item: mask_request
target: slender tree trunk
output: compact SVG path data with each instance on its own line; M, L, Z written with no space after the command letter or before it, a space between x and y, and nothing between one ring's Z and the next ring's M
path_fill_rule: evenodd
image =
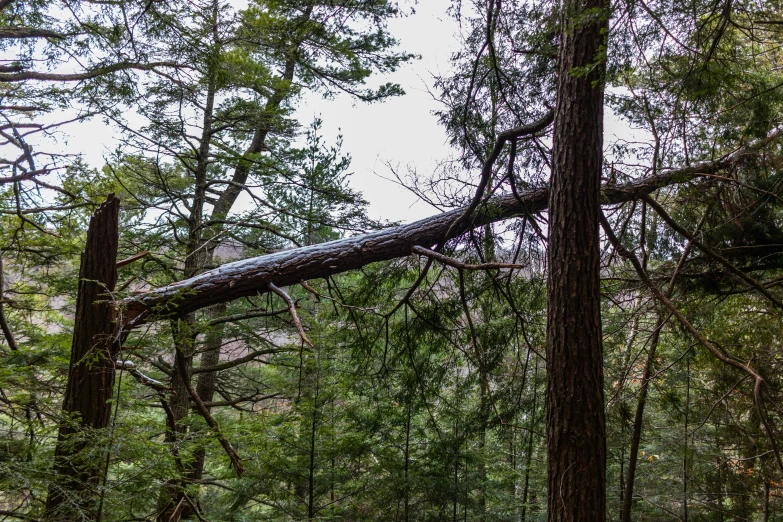
M519 513L520 507L515 501L518 496L519 489L519 484L517 480L517 471L518 467L517 456L518 447L516 443L516 432L512 429L509 439L509 460L508 462L511 473L512 479L509 485L509 498L511 499L512 505L509 511L511 520L519 521Z
M664 311L660 310L658 316L654 331L649 343L648 353L638 395L638 400L635 414L624 495L623 500L621 522L630 522L635 482L635 476L638 460L644 413L649 386L649 382L660 337L660 333L665 321Z
M608 19L604 0L564 0L561 17L557 103L554 124L552 164L553 168L549 204L550 217L549 226L547 349L548 518L550 522L591 521L604 522L606 517L606 452L603 377L603 359L600 302L599 194L602 163L604 56Z
M718 517L718 522L723 522L724 518L723 509L724 511L723 502L723 486L722 459L719 455L716 459L716 463L718 472L718 490L717 499ZM720 452L720 444L717 445Z
M312 394L313 398L309 442L308 483L307 498L308 520L314 519L316 511L315 504L315 497L316 479L315 475L316 467L316 454L317 434L320 410L319 400L320 396L321 360L321 355L319 350L316 357L316 363L315 374L312 380Z
M686 394L685 405L684 428L683 472L683 521L688 522L688 454L689 448L688 439L689 435L688 431L689 427L689 410L690 388L690 357L686 357Z
M221 349L223 341L224 324L220 324L207 332L200 361L200 369L214 368L220 361ZM199 376L196 387L197 395L206 404L213 402L216 389L217 379L217 372L211 371L203 371ZM195 451L193 467L187 476L190 481L200 481L203 477L206 454L205 448L201 447ZM227 303L222 303L208 309L208 315L212 318L218 318L225 314L227 307ZM206 407L211 410L210 406Z
M308 474L308 496L307 500L308 510L308 519L311 520L315 517L315 501L314 497L315 491L315 463L316 440L318 416L318 392L316 388L316 393L314 397L314 402L311 421L309 457Z
M634 344L639 330L640 314L643 297L639 294L634 308L636 312L634 316L630 335L626 344L624 362L622 367L626 370L625 378L630 372L630 368ZM627 485L625 481L625 443L626 421L624 417L621 419L622 439L619 475L619 487L620 517L623 521L624 506L626 497L625 492ZM623 379L621 386L625 383ZM642 221L644 228L644 218Z
M411 420L411 398L408 397L406 424L406 433L404 455L404 521L409 522L409 510L410 506L409 501L409 477L410 455L410 442Z
M168 403L174 424L173 429L169 429L166 433L166 443L173 447L179 444L185 436L187 429L185 424L181 422L187 417L190 407L190 396L187 389L188 383L182 377L183 372L189 379L192 369L192 354L195 341L195 335L193 331L194 314L189 314L184 318L171 320L172 337L177 349L185 355L182 359L175 357L170 384L172 391L168 399ZM185 501L185 489L187 477L187 469L183 469L183 475L169 480L163 485L158 501L158 511L157 522L175 522L192 514L192 508L190 503ZM183 361L185 366L185 371L181 372L180 365ZM185 458L183 464L189 463L190 459Z
M109 425L115 372L115 357L119 346L116 309L112 294L117 280L117 266L119 200L112 193L91 218L87 233L86 245L81 257L71 356L65 395L54 460L54 480L49 488L45 516L46 520L68 521L91 517L101 472L100 459L86 454L91 446L91 433Z
M769 481L765 479L764 482L763 496L762 515L762 522L768 522L770 518L770 486Z
M207 184L214 105L217 86L214 78L209 78L206 95L199 147L195 158L194 175L194 192L188 224L188 241L184 266L185 278L193 277L202 270L208 260L209 254L202 240L203 232L203 216ZM172 392L169 401L176 428L173 432L167 433L167 442L174 445L184 434L187 428L180 422L187 417L190 407L190 398L188 390L193 361L193 354L198 334L194 327L195 321L195 313L189 313L182 317L171 320L172 337L177 349L184 355L185 372L181 371L179 359L175 358L171 379ZM158 522L175 521L192 514L192 504L184 501L184 483L190 474L192 460L188 459L183 461L188 467L185 477L165 483L159 498ZM213 21L216 32L217 16L217 3L213 3ZM211 43L217 45L217 39Z
M479 484L478 507L478 522L484 522L486 509L486 482L487 478L486 467L484 462L486 441L486 413L487 409L486 406L487 400L484 379L483 377L480 384L480 402L479 406L480 410L480 423L478 437L478 446L479 462L477 471Z
M455 453L454 456L454 483L453 512L452 521L457 522L458 510L459 482L459 455L460 451L459 444L459 424L455 419L454 428Z
M189 226L189 242L185 265L185 278L192 277L212 263L217 242L210 241L221 233L223 226L219 224L205 227L203 215L206 192L216 86L211 78L208 88L204 112L203 125L195 171L195 191ZM232 181L216 200L209 221L223 221L230 211L250 173L252 161L242 161L236 168ZM177 425L188 413L189 400L186 387L175 364L171 386L175 394L171 402ZM207 334L203 353L200 362L201 368L215 367L219 363L223 330L221 326ZM193 362L192 349L196 342L197 332L193 332L194 315L188 313L184 320L188 335L179 341L185 355L188 379L190 377ZM185 481L200 481L203 477L206 453L202 446L196 450L192 461L186 461ZM214 396L217 372L201 372L197 386L197 392L203 403L211 402ZM256 129L244 157L250 157L262 151L270 129L266 124ZM264 108L268 114L278 110L288 95L289 87L285 84L273 91ZM181 505L181 487L172 488L169 483L162 492L161 501L173 506ZM281 80L289 82L294 79L295 59L288 58ZM226 303L219 303L210 310L210 317L218 317L224 313L227 307ZM218 42L217 25L218 12L216 2L212 7L215 24L213 28L213 40ZM171 518L171 511L163 509L157 518L161 521ZM187 503L181 508L183 516L190 516L192 512L191 504ZM206 228L211 231L210 237L204 238ZM312 10L311 6L307 12L308 18ZM182 433L178 426L177 432Z
M530 476L532 467L533 433L535 426L537 399L537 384L538 364L536 361L533 380L533 398L532 402L533 406L531 414L529 435L526 450L525 475L522 499L522 503L521 522L526 522L527 511Z

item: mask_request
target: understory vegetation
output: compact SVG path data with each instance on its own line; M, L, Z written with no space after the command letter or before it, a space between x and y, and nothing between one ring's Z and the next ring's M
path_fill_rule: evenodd
M417 3L391 0L148 0L0 0L0 520L180 521L669 521L783 520L783 128L783 5L773 0L563 0L454 0L444 15L459 20L458 50L430 82L453 153L433 172L395 172L399 180L434 208L432 217L407 226L370 219L369 203L351 185L351 150L325 134L320 118L299 122L295 112L306 95L350 96L358 103L394 103L405 92L387 77L424 50L403 48L387 24L393 17L416 16ZM83 120L103 121L120 142L100 166L88 164L67 140Z

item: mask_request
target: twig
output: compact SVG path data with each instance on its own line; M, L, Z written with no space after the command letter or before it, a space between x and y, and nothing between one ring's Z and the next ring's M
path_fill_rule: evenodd
M144 251L133 255L125 259L116 262L117 270L132 263L137 260L145 257L151 253L148 251Z
M214 326L229 322L235 322L251 318L275 316L286 312L287 308L283 309L275 310L263 310L253 309L244 313L224 316L213 319L208 322L209 326Z
M166 386L161 382L147 376L135 368L135 365L130 361L116 361L115 368L119 370L124 370L131 374L140 384L147 386L159 392L173 392L172 388Z
M470 270L510 269L521 269L525 267L523 265L507 263L493 263L471 264L464 263L456 259L420 246L413 246L411 250L415 253L435 259L445 264L459 269Z
M267 287L274 293L281 297L287 304L297 331L304 342L305 342L310 346L314 348L314 344L309 340L305 332L300 319L296 311L296 306L292 298L283 290L270 282Z
M212 416L192 386L188 378L185 359L184 355L180 349L176 348L176 358L178 367L183 384L198 410L215 434L228 456L237 476L241 477L244 471L241 459L232 446L222 433L219 425Z

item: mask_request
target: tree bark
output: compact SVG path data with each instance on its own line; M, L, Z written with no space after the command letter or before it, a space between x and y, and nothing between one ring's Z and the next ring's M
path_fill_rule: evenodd
M119 200L112 193L91 218L87 234L86 246L81 258L70 364L54 460L54 480L49 488L45 518L59 521L76 520L89 515L100 479L100 459L82 454L89 450L92 432L107 427L110 421L111 405L107 402L112 398L115 372L115 358L119 343L116 316L117 307L112 295L117 279L116 261L118 245L118 226Z
M549 522L584 521L604 522L606 517L605 471L606 463L602 335L600 312L600 247L599 242L600 184L602 164L604 55L608 18L603 0L566 0L563 5L561 18L557 104L554 123L551 190L549 196L549 215L547 351L548 518Z
M363 235L279 252L226 264L193 277L123 300L125 329L133 329L149 321L168 316L180 316L206 307L240 298L267 292L270 281L280 287L289 286L303 280L322 278L357 269L374 262L385 261L410 255L413 246L430 247L443 240L452 223L464 214L465 208L461 208L430 217L416 222ZM689 181L701 175L718 171L733 164L751 149L758 148L779 137L777 131L766 139L743 148L719 160L671 170L622 185L604 185L601 193L602 203L613 204L636 200L660 188ZM491 222L497 222L528 213L540 212L548 208L549 191L546 187L519 193L519 198L511 195L492 198L475 213L472 219L453 229L446 239L457 237L467 231Z
M622 499L621 522L630 522L638 460L644 414L651 375L661 331L667 318L664 311L660 309L652 336L649 342L648 353L638 394L638 400L635 415L629 455L629 460L627 472L627 479Z
M199 375L196 387L196 392L203 403L207 404L213 402L217 383L217 372L209 369L217 366L220 361L221 349L223 342L224 323L213 327L206 334L202 353L199 368L205 371ZM206 455L206 447L200 447L195 452L192 470L188 474L188 479L191 483L200 481L203 477ZM225 314L227 307L224 302L208 309L209 317L218 318ZM207 405L208 410L212 409Z

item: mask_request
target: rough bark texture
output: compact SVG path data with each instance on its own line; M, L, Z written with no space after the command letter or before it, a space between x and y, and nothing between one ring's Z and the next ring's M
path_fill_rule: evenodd
M384 261L410 255L413 245L430 247L441 241L453 222L463 214L465 209L457 209L412 223L359 236L280 252L230 263L188 279L124 300L126 328L132 329L156 318L178 316L220 303L269 291L268 286L270 282L280 287L292 285L302 280L322 278L356 269L373 262ZM702 174L712 173L735 162L750 150L749 146L716 161L668 171L623 185L604 185L602 192L602 201L607 204L614 204L638 199L662 187L688 181ZM477 211L473 219L454 229L447 239L456 237L469 230L490 222L500 221L524 214L539 212L547 208L549 197L548 188L539 188L520 193L519 197L505 196L491 199ZM777 137L777 134L752 145L756 149Z
M110 420L111 406L107 401L112 398L115 370L115 361L117 342L116 306L110 294L114 289L117 279L116 261L118 244L118 224L119 200L111 194L93 215L88 228L86 246L81 259L70 365L63 408L64 419L60 425L54 461L54 479L47 498L46 518L57 520L80 520L91 511L91 499L100 477L100 458L82 455L90 448L90 432L107 427Z
M547 355L548 520L552 522L579 521L604 522L606 517L605 480L606 461L602 339L600 312L600 273L599 224L603 121L603 79L605 64L601 51L606 35L607 17L603 0L565 0L562 11L557 103L554 124L551 191L549 197L549 225Z

